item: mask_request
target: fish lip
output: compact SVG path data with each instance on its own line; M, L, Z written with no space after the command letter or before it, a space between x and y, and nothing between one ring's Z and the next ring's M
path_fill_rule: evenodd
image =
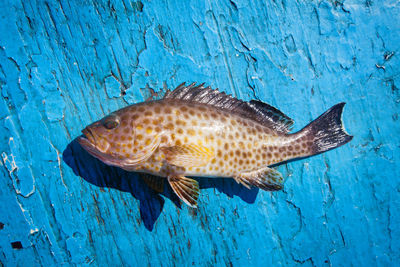
M93 149L95 148L93 144L86 138L82 136L78 137L78 140L77 140L80 145L87 151L91 150L89 149Z
M90 142L93 146L96 146L96 140L94 135L92 131L87 127L86 128L82 130L82 132L84 136L85 137L81 137L83 138Z
M86 129L82 130L82 132L85 135L83 136L78 137L78 143L92 156L100 160L106 164L108 165L115 166L119 166L115 161L111 160L110 161L109 155L103 154L105 153L101 151L86 137L93 138L93 136L90 131L91 130L87 131L86 132Z

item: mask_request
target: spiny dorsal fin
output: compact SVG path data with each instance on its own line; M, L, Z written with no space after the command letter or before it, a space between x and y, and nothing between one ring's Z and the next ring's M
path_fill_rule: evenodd
M164 99L177 99L190 102L194 102L213 106L229 112L238 114L239 115L255 121L273 130L278 133L288 133L293 122L290 118L275 108L262 102L253 100L249 102L246 102L233 97L210 87L204 87L204 83L197 85L193 83L187 86L185 83L181 83L175 90L167 93L164 97Z
M240 100L233 97L222 92L218 91L218 89L212 89L208 86L209 87L204 87L204 83L196 86L196 82L186 86L184 82L177 87L177 88L172 91L167 93L164 97L164 99L177 99L186 101L199 103L211 105L217 107L224 109L231 110L240 109L239 106L248 106L246 102Z

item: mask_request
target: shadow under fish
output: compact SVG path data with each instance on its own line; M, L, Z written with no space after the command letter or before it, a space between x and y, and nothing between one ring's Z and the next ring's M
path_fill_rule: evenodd
M164 206L165 201L163 196L169 199L179 208L181 208L181 203L179 199L167 183L164 183L162 192L158 192L150 188L142 177L141 173L126 171L120 168L107 165L89 154L78 142L76 137L66 148L63 153L63 161L74 171L75 175L79 176L88 182L99 187L113 188L124 192L128 192L140 202L139 207L140 215L146 229L152 231L155 223L160 215ZM237 183L232 179L216 178L207 178L201 177L196 179L199 183L200 189L214 188L230 197L238 196L244 201L250 204L254 203L259 189L257 188L248 189Z

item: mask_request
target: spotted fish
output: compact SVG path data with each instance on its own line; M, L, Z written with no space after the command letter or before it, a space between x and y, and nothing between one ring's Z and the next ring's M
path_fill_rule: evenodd
M147 173L147 183L160 192L164 186L153 177L156 176L166 178L176 195L189 206L196 207L199 193L198 182L190 177L196 176L217 177L230 177L249 188L253 186L266 190L282 190L284 179L278 171L268 166L293 159L301 158L321 153L345 144L353 138L344 131L341 120L344 103L337 104L301 130L295 133L289 133L294 121L272 106L256 100L246 102L205 86L193 84L187 85L183 83L160 100L144 102L123 108L86 127L83 131L84 136L79 138L79 143L92 155L107 164L131 171Z

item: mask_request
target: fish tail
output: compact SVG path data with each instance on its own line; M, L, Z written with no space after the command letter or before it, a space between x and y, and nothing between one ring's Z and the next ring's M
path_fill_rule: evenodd
M342 121L341 117L345 103L339 103L334 106L324 113L301 130L297 134L293 134L297 136L297 142L306 142L308 148L304 156L309 156L317 154L336 148L345 144L352 140L353 136L348 135L345 130Z

